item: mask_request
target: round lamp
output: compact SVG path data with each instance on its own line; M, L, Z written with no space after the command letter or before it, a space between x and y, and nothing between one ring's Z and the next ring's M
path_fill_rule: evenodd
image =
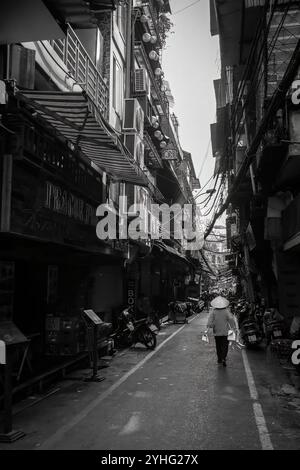
M159 58L158 54L153 50L151 52L150 50L149 57L152 61L153 60L157 61Z
M141 14L140 21L145 24L146 23L148 22L148 17L147 16L143 14L142 16Z
M151 38L151 35L148 33L144 33L142 37L143 41L146 43L150 42Z

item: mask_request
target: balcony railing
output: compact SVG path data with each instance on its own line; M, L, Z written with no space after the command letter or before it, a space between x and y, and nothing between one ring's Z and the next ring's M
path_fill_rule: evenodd
M66 65L70 74L79 85L83 88L99 110L104 118L108 120L109 106L109 91L108 87L93 61L90 57L73 29L69 25L68 27L66 39L59 39L51 41L52 46L60 58Z
M51 175L57 181L88 198L94 202L101 203L103 190L102 177L98 172L91 167L89 163L81 158L73 152L65 145L57 141L42 128L38 125L36 126L20 117L12 115L8 118L9 127L19 135L17 158L21 159L25 158L36 166L42 169L47 175Z

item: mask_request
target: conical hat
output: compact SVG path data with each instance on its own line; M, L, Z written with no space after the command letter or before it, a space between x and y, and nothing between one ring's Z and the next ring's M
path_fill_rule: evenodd
M226 298L219 296L218 296L211 302L211 306L216 309L223 309L228 307L229 306L229 302Z

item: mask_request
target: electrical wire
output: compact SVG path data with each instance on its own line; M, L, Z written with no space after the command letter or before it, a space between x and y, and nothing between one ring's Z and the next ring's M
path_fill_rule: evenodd
M172 14L175 15L176 15L182 12L183 12L188 9L200 2L202 0L197 0L192 3L188 5L180 10L177 11Z
M214 177L213 174L210 179L206 182L204 186L202 187L201 188L198 193L195 197L195 198L200 197L201 193L202 194L204 187L205 189Z
M198 176L198 180L201 176L202 172L204 168L205 163L208 157L209 151L211 144L211 137L210 137L207 148L204 158L204 159L201 166Z
M204 217L208 217L216 205L219 205L220 201L220 199L218 199L222 197L221 190L222 187L224 187L225 181L223 178L222 180L215 198L210 209L209 210L205 215L204 213ZM218 200L218 202L217 203L217 198Z
M262 55L264 53L265 43L263 40L256 58L255 68L249 59L251 56L251 52L248 59L249 64L243 75L242 81L243 85L240 94L238 91L237 97L234 104L231 119L231 123L236 122L236 126L234 128L234 134L239 135L236 140L238 141L241 136L241 132L237 134L237 131L240 126L240 123L243 118L244 112L252 96L256 94L265 75L264 67L261 71L261 64L264 59ZM289 3L285 8L284 13L269 43L269 47L267 61L269 63L285 20L291 5L292 0ZM246 77L248 77L250 65L253 68L249 78L252 84L248 91L246 101L242 99L242 94L246 85ZM270 30L276 6L277 6L278 0L276 0L273 6L272 13L270 16L265 33L265 40ZM255 52L257 43L261 39L258 33L255 37L253 49ZM241 99L243 103L241 109L237 109ZM236 119L237 112L240 112L240 119ZM261 27L261 23L259 23L258 32L259 33L259 28Z
M219 173L216 178L216 180L214 184L214 186L215 187L211 188L211 192L212 191L216 189L216 187L219 177ZM202 193L198 195L194 198L195 202L198 198L199 197L200 197ZM214 193L212 193L211 195L210 193L210 198L212 197Z

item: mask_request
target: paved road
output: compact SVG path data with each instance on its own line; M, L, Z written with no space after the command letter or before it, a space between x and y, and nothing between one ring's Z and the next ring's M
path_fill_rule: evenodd
M292 412L282 407L280 400L269 391L281 382L281 378L268 362L264 351L242 354L238 351L231 351L227 368L217 366L213 343L207 345L201 341L201 334L206 323L206 314L202 314L185 326L169 326L162 332L157 350L149 354L143 349L132 350L115 359L106 372L107 380L98 384L87 384L63 390L38 406L33 407L15 417L15 423L26 431L28 437L11 446L12 448L121 450L156 449L170 450L235 449L296 449L300 448L299 412Z
M275 445L271 440L270 432L262 408L253 409L254 402L260 407L259 397L250 397L257 392L257 385L251 382L251 369L250 372L250 390L241 352L233 351L227 368L217 366L213 343L209 345L201 342L201 333L206 323L206 316L202 315L183 328L178 330L150 359L137 366L135 372L108 396L98 404L96 399L91 405L91 410L84 419L80 414L78 424L76 416L65 428L45 443L45 447L60 449L205 449L254 449L269 448Z

